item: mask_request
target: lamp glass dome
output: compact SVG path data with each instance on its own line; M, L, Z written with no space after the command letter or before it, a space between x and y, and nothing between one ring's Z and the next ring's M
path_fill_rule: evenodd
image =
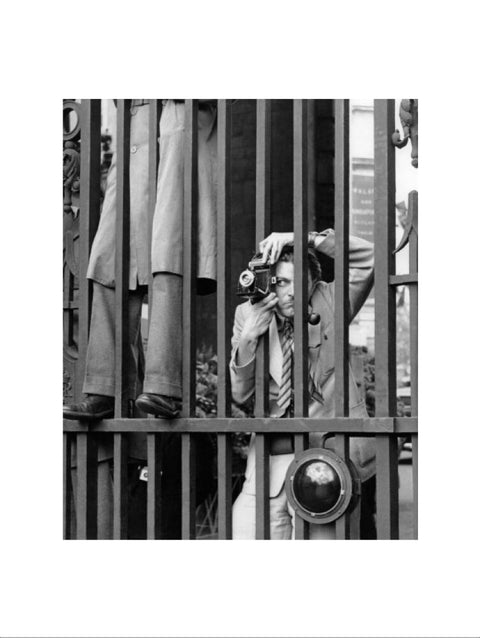
M342 493L341 479L336 469L329 463L323 460L314 459L300 465L295 473L292 486L295 497L301 507L314 514L324 514L333 508L338 502Z

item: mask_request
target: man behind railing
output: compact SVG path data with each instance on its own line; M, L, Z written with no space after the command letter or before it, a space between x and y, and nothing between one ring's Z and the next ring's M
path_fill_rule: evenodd
M256 303L245 302L236 308L232 342L232 353L230 367L233 400L240 405L246 403L255 392L255 359L260 338L269 331L270 356L269 393L270 416L279 418L292 416L293 397L292 386L292 324L294 317L294 286L293 233L272 233L258 245L264 259L276 265L275 274L276 278L275 291ZM315 251L334 258L335 238L333 229L319 233L309 233L308 270L308 288L309 310L320 315L320 323L308 327L309 417L321 419L335 416L334 375L334 284L321 281L321 269ZM270 539L292 539L295 516L286 496L285 479L287 469L294 457L292 435L270 435ZM351 236L349 250L349 283L350 321L357 314L373 286L373 249L371 243ZM233 539L255 539L255 448L251 440L243 488L233 507ZM370 438L350 437L350 457L364 482L374 475L375 442ZM353 417L368 417L365 405L359 394L352 370L349 368L349 414ZM310 525L310 539L335 539L335 523ZM310 445L314 446L320 439L321 433L310 435Z

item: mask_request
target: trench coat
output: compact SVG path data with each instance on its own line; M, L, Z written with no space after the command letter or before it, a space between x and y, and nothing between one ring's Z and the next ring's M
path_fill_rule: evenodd
M321 419L335 416L334 345L334 284L321 281L314 288L310 300L312 310L320 315L320 323L315 326L308 325L308 367L310 380L313 385L310 394L309 417ZM366 299L373 285L373 247L368 241L351 236L349 250L349 285L350 321L356 315ZM247 317L252 308L249 300L237 307L232 342L232 354L230 365L232 396L236 403L243 404L255 393L255 358L241 367L235 363L241 333ZM273 315L269 328L270 361L269 372L270 416L275 416L279 414L276 400L282 377L282 352L275 314ZM375 439L371 437L350 437L350 456L363 482L375 474ZM294 457L293 453L270 456L270 497L278 496L283 486L287 468ZM368 417L366 407L357 387L351 366L349 369L349 411L351 417ZM248 455L243 491L255 495L255 457L253 436ZM335 250L335 238L333 229L317 235L315 244L317 250L333 258ZM310 434L310 447L318 446L323 432ZM330 438L325 446L334 449L334 442Z
M152 273L166 272L183 275L183 235L185 104L171 100L164 100L160 121L159 154L156 205L154 211L151 248L148 244L148 156L149 104L144 100L133 100L131 112L130 157L130 242L129 290L134 290L140 285L148 285L149 273L147 252L151 249ZM197 272L200 293L210 291L216 278L216 159L217 154L216 121L216 109L209 103L201 103L198 112L198 253ZM115 233L116 211L116 154L114 154L107 182L104 202L96 235L92 246L87 277L107 287L115 287Z

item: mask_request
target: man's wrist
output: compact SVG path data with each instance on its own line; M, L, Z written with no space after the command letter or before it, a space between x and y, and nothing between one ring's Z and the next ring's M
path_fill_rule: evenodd
M257 335L250 333L243 333L240 339L240 343L251 348L255 349L258 343L258 341L259 337Z
M236 354L235 360L235 364L241 367L246 365L250 363L255 358L258 340L255 336L247 334L243 334L240 338Z
M308 234L308 246L312 248L318 252L323 252L323 248L322 245L326 239L332 235L333 231L329 229L321 232L310 231Z
M312 248L315 250L319 249L318 248L318 241L320 236L319 233L318 233L314 231L310 231L308 234L308 247Z

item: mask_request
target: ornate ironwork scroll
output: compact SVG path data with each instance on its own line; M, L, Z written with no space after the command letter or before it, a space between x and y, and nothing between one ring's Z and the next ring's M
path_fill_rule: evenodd
M418 216L418 210L417 199L412 196L417 191L411 191L409 194L409 202L408 209L406 209L406 218L404 226L404 232L398 246L393 253L397 253L403 249L408 243L412 233L414 233L418 236L417 220ZM397 204L397 210L399 207Z
M398 148L402 148L407 144L409 139L410 139L412 147L411 158L412 156L412 164L416 169L418 166L418 99L402 99L400 106L399 113L404 135L403 139L402 139L398 130L396 130L392 135L392 143Z
M80 137L81 133L80 104L72 100L64 100L63 105L63 261L63 341L64 358L63 397L65 403L71 402L74 398L74 384L76 362L78 357L78 339L77 335L78 317L78 265L76 254L79 236L78 210L80 185Z
M63 261L63 273L64 301L63 305L64 321L64 389L63 394L65 403L75 399L75 375L78 356L78 316L79 266L78 262L80 202L80 163L82 123L81 118L81 102L66 98L63 102ZM107 130L101 135L101 196L105 193L107 175L112 161L112 152L111 147L112 137Z
M80 149L79 145L81 124L80 119L80 104L72 100L64 100L63 107L63 168L64 212L68 214L72 212L72 204L74 200L77 205L80 186ZM71 122L72 116L77 119L71 126Z
M411 158L412 156L412 165L418 169L418 99L402 99L400 104L399 113L404 135L403 140L397 129L392 135L392 143L398 148L404 148L410 139L412 147ZM411 196L415 191L409 192L409 205L404 226L404 232L399 244L394 252L396 253L403 249L407 244L413 231L418 237L418 231L416 221L418 213L417 206L417 199Z

